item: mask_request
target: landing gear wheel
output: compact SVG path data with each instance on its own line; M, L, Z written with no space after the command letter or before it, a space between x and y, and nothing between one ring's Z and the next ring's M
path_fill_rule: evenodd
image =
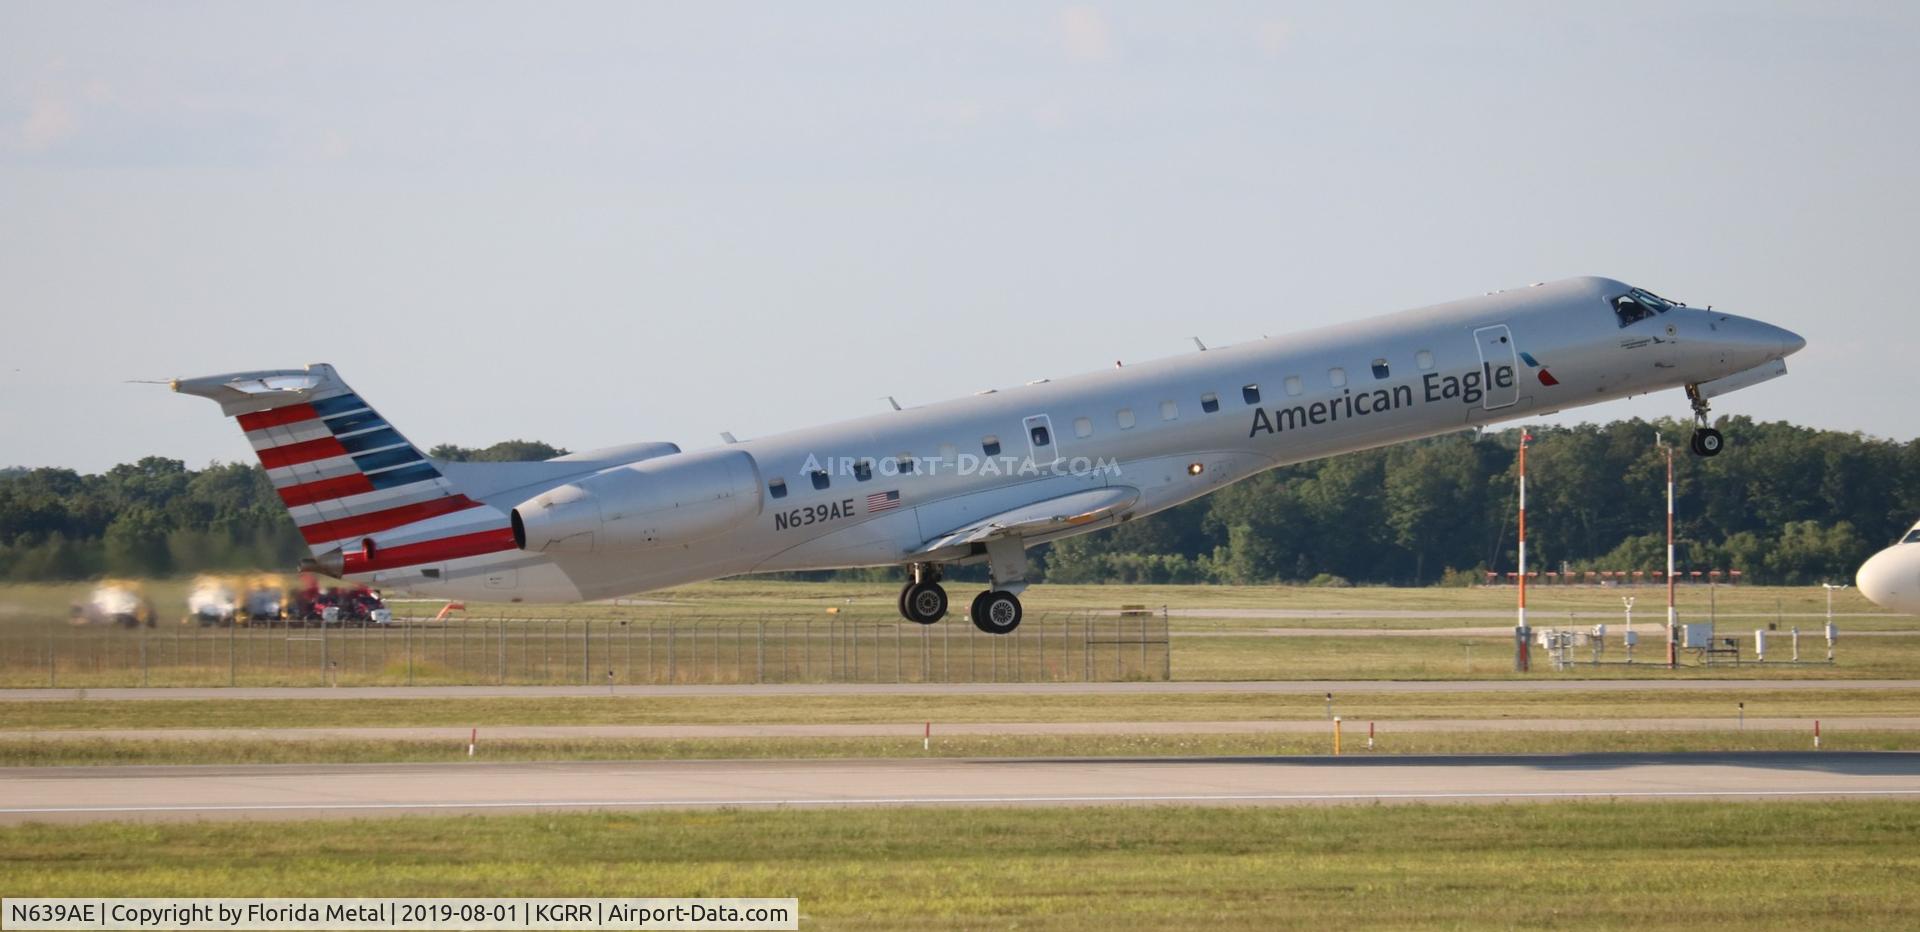
M903 588L900 598L900 609L903 617L918 624L930 625L944 617L948 608L948 597L943 588L935 582L909 583Z
M1708 399L1700 392L1697 383L1686 386L1686 392L1694 417L1696 428L1690 440L1690 448L1695 455L1702 457L1712 457L1718 455L1723 448L1724 442L1721 433L1709 426L1710 410Z
M1023 609L1017 596L1008 591L987 591L979 594L972 602L970 616L976 627L983 632L991 634L1009 634L1019 626L1023 616Z

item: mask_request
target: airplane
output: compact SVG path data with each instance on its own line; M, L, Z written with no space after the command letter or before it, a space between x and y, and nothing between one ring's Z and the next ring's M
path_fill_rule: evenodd
M986 562L990 584L971 601L968 616L981 631L1002 635L1018 628L1029 574L1027 548L1145 517L1275 467L1671 388L1685 388L1697 426L1690 445L1698 456L1716 456L1725 441L1708 423L1710 398L1784 375L1785 358L1806 345L1799 335L1767 323L1675 302L1613 279L1586 277L1524 287L1395 314L1017 387L760 438L689 452L672 443L642 443L524 463L439 462L425 457L325 364L173 380L173 390L215 400L239 422L313 552L303 569L427 597L544 602L595 600L739 574L881 566L905 569L897 607L907 620L932 625L948 613L943 568Z
M1882 608L1905 614L1920 614L1920 545L1920 523L1916 523L1900 541L1870 557L1857 571L1855 582L1861 594Z

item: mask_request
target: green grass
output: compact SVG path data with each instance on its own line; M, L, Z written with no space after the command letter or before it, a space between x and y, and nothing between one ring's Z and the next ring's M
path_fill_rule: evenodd
M266 685L493 683L502 675L496 640L507 618L506 683L577 683L587 667L617 666L620 682L796 680L995 679L1011 654L1007 643L987 644L957 617L934 629L893 632L895 587L886 584L796 583L741 578L652 593L639 600L556 606L472 603L457 621L412 632L334 631L323 637L316 631L203 631L174 624L189 581L159 580L146 583L164 622L148 632L71 628L58 621L87 585L0 584L0 686ZM1049 646L1080 641L1082 623L1060 626L1066 615L1134 604L1185 610L1341 610L1354 616L1307 618L1173 616L1171 674L1177 680L1357 678L1396 679L1511 678L1511 642L1501 633L1465 636L1446 629L1503 627L1513 604L1514 591L1503 588L1317 588L1262 586L1041 586L1030 589L1020 678L1080 679L1088 665ZM1679 604L1684 620L1701 620L1717 608L1722 636L1738 636L1749 652L1751 630L1777 623L1771 657L1788 658L1787 629L1802 628L1804 657L1825 658L1819 627L1827 592L1809 587L1682 586ZM1725 665L1662 675L1722 678L1905 677L1920 669L1920 635L1844 638L1837 665ZM1643 625L1661 617L1661 588L1537 587L1531 600L1537 627L1615 622L1623 591L1639 598ZM851 620L861 625L858 672L820 668L830 641ZM1430 637L1254 637L1266 628L1430 630ZM1920 631L1920 619L1883 613L1840 620L1844 632ZM669 675L663 657L647 659L641 648L663 649L669 627L701 657ZM1649 675L1651 666L1612 663L1539 676L1614 678ZM1154 647L1145 673L1101 659L1091 667L1100 678L1157 676L1162 659ZM1878 612L1852 589L1834 597L1837 613ZM1099 647L1099 657L1137 663L1133 648ZM590 665L580 636L583 620L597 621ZM756 657L759 624L769 623L764 669ZM437 603L396 603L398 611L430 615ZM1657 660L1661 652L1649 634L1639 660ZM1624 659L1616 637L1607 654L1609 662ZM1445 618L1448 612L1487 612L1489 617ZM59 659L56 676L46 670L49 650ZM1568 618L1568 612L1602 612L1602 617ZM1425 617L1396 617L1392 612L1427 612Z
M1041 585L1031 588L1023 598L1031 612L1111 610L1129 603L1187 609L1331 609L1347 611L1504 611L1515 606L1515 591L1507 587L1352 587L1180 585ZM885 583L804 583L745 578L709 582L641 594L631 599L573 605L532 605L468 602L467 617L516 617L735 620L764 613L824 614L829 607L891 615L899 586ZM1827 593L1819 587L1709 586L1684 584L1675 591L1682 615L1706 617L1711 608L1725 614L1824 613ZM1637 597L1640 621L1652 621L1663 614L1664 587L1537 586L1530 587L1530 608L1545 615L1569 611L1622 612L1621 596ZM65 618L70 604L85 597L92 585L84 583L0 583L0 622ZM182 616L191 579L162 579L143 582L165 625ZM1834 593L1834 612L1885 614L1854 589ZM438 603L395 603L397 614L433 615ZM1906 628L1920 627L1920 619L1887 614L1884 619ZM971 592L969 585L955 582L948 588L957 595ZM1455 618L1441 626L1478 623ZM1855 626L1869 619L1851 619L1845 623ZM1801 618L1803 629L1818 625Z
M0 702L0 730L182 728L225 728L636 724L1014 722L1308 720L1324 717L1325 705L1321 696L1223 693L1081 695L932 693L920 695L868 696L855 695L520 698L421 698L385 702L373 700L80 700ZM1757 683L1754 689L1735 692L1636 690L1624 692L1418 693L1340 693L1334 711L1352 721L1448 718L1546 718L1733 717L1740 701L1752 717L1920 716L1920 690L1769 690Z
M660 812L270 823L241 822L22 826L0 829L0 887L11 896L798 896L805 929L1466 928L1820 929L1909 927L1920 908L1920 805L1885 800L1778 805L1716 803L1638 804L1347 806L1311 808L1010 808Z
M1772 641L1768 654L1775 662L1696 666L1691 654L1682 654L1687 667L1675 673L1654 662L1664 657L1661 646L1644 636L1633 665L1626 664L1617 638L1609 639L1603 665L1595 666L1582 662L1561 673L1550 670L1544 650L1535 647L1534 672L1522 674L1512 670L1513 644L1511 636L1445 637L1266 637L1230 636L1173 639L1172 680L1183 681L1337 679L1451 680L1466 679L1631 679L1672 677L1723 679L1758 679L1911 678L1920 672L1920 635L1843 638L1835 664L1778 662L1790 656L1784 640ZM1808 660L1824 658L1824 640L1802 636L1802 657ZM1745 656L1751 661L1751 629L1741 641ZM1591 652L1575 649L1576 661L1590 660Z
M1226 757L1330 754L1331 733L1322 734L1233 735L941 736L925 751L919 738L784 738L505 740L482 739L478 761L576 761L891 758ZM438 741L331 739L302 740L0 739L0 766L17 767L122 765L313 764L456 762L468 761L464 734ZM1811 750L1808 733L1723 731L1658 733L1620 731L1580 732L1527 731L1394 733L1390 727L1377 740L1374 755L1475 754L1656 753ZM1835 751L1920 751L1920 735L1913 732L1828 730L1822 748ZM1365 724L1345 730L1342 750L1349 754L1367 754Z

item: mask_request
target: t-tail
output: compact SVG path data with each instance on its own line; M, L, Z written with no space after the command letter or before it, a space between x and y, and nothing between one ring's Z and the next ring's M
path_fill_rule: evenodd
M461 493L443 472L341 380L331 365L315 364L302 369L241 372L172 381L174 391L210 398L237 420L312 552L301 568L340 578L514 550L515 544L506 512Z

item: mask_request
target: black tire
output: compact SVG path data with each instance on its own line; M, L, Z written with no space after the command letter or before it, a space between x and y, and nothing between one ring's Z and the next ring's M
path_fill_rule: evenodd
M902 586L897 599L897 610L903 619L912 620L912 617L908 609L908 595L915 583L909 582Z
M1702 428L1695 431L1690 443L1691 449L1696 455L1709 458L1718 455L1724 447L1724 441L1720 432L1711 428Z
M925 625L934 624L944 617L948 609L948 597L943 588L935 582L912 583L903 590L901 600L902 614L910 621Z
M1020 601L1013 593L1004 591L988 591L980 593L972 602L970 613L971 620L979 630L989 634L1003 635L1013 632L1019 625L1024 614Z

